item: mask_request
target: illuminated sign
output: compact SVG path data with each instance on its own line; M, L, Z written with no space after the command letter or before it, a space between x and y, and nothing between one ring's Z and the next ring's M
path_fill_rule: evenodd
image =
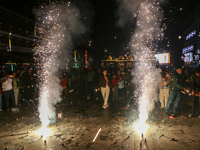
M193 45L183 48L182 52L183 54L194 50L194 46Z
M159 61L159 64L166 64L170 63L170 53L164 53L160 54L155 54L156 59Z
M194 31L190 33L186 36L186 40L188 40L196 35L196 30L194 30Z
M184 54L184 62L192 62L193 60L193 53L192 52Z

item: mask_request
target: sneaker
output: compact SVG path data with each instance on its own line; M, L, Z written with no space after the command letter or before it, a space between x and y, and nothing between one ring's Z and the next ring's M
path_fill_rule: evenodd
M3 110L1 109L0 109L1 112Z

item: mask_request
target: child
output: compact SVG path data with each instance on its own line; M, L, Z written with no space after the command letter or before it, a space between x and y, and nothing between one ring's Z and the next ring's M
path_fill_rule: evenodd
M116 75L113 75L112 83L113 87L113 100L117 100L118 98L118 81L116 77Z
M122 77L120 75L118 82L119 98L120 100L121 98L124 99L124 81Z

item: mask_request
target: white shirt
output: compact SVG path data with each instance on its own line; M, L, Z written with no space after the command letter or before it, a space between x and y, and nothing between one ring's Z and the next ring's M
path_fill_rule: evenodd
M12 90L12 78L8 78L10 79L7 79L7 81L3 83L2 81L2 91L7 91ZM1 81L5 80L7 78L2 78Z

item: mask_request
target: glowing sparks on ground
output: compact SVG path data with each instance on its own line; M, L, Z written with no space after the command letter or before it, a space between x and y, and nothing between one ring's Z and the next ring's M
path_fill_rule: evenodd
M46 127L43 127L36 131L36 134L41 135L42 135L44 140L48 139L47 138L51 133L51 129Z
M146 122L149 117L149 112L153 109L155 101L157 100L156 94L157 80L159 76L159 70L155 67L157 62L152 52L154 51L156 52L158 48L157 41L162 40L164 35L163 32L164 30L162 26L162 8L160 7L160 3L154 0L147 0L145 1L136 1L141 3L140 4L135 13L132 9L129 10L135 18L137 17L136 23L136 27L133 35L129 44L134 58L139 60L141 60L135 63L135 67L133 73L134 78L134 82L137 86L136 93L139 115L139 120L135 126L135 130L139 132L139 134L143 133L147 130L148 126ZM123 6L126 5L131 4L131 0L129 3L123 1ZM156 61L150 61L153 57ZM130 8L130 6L126 6L126 8Z
M97 133L94 139L93 140L94 143L101 130L101 128L100 128Z
M134 127L136 131L137 131L140 136L142 133L145 134L146 130L150 127L144 122L139 121L138 123L134 124Z

